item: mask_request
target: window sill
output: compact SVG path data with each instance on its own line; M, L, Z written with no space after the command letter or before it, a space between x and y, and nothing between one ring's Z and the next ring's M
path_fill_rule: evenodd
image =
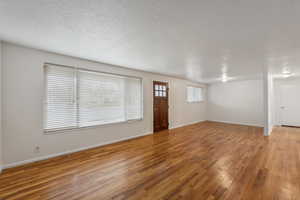
M189 104L193 104L202 103L206 102L203 100L202 101L198 101L190 102L186 102Z
M92 125L79 127L61 128L62 129L45 130L43 131L45 135L49 135L56 134L65 133L76 130L89 129L97 128L102 127L113 125L122 124L127 124L136 122L143 121L143 118L139 119L135 119L133 120L122 121L110 122L96 125Z

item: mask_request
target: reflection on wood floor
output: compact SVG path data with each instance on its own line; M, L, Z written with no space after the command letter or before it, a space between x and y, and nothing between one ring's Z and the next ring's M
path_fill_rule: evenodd
M204 122L193 125L162 132L153 135L88 150L6 170L0 176L0 199L27 199L34 200L61 199L65 200L80 199L88 200L117 199L147 199L151 200L160 199L207 199L211 200L220 199L234 200L241 199L245 200L292 199L300 199L300 129L288 128L276 128L271 137L264 137L262 128L210 122Z

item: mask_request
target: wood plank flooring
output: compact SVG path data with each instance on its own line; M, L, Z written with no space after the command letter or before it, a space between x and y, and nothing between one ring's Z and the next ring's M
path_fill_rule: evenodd
M47 199L70 200L135 199L155 200L160 199L200 199L214 200L218 199L235 200L241 199L246 200L262 200L300 199L300 129L290 128L276 128L270 137L262 137L262 128L210 122L206 122L162 132L153 135L92 149L31 164L6 170L0 176L0 199L10 200L14 199L31 200Z

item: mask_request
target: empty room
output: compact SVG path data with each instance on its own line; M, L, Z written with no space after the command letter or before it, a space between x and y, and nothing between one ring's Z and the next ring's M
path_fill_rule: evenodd
M300 0L231 0L223 1L185 0L41 0L0 0L0 200L145 200L291 200L300 200Z

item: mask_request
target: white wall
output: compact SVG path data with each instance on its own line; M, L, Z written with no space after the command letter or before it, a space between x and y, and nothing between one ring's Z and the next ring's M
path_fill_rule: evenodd
M189 83L182 85L182 81L175 81L173 84L173 88L175 88L175 95L173 92L173 97L177 103L175 103L173 107L174 113L175 118L174 116L173 122L171 128L174 128L197 122L199 119L203 121L207 119L206 110L207 112L206 99L206 95L207 91L206 87L203 91L204 97L205 98L204 102L196 103L188 103L186 100L187 91L185 86L197 86L197 84Z
M208 90L208 119L212 121L216 121L232 123L259 126L264 126L264 108L263 85L263 80L246 80L244 81L236 81L224 83L217 83L209 85Z
M2 94L1 96L2 92L2 42L0 39L0 174L2 170L2 163L3 165L2 160Z
M170 86L169 111L170 127L176 127L205 120L206 118L206 107L205 102L192 104L186 103L186 86L196 84L184 80L138 71L88 61L76 58L55 54L33 49L23 47L3 42L3 136L4 144L3 153L4 163L6 167L12 166L25 160L32 159L31 161L54 154L57 154L91 146L108 143L135 136L152 133L152 120L153 116L152 109L152 80L168 81ZM47 135L43 134L43 94L44 90L43 85L43 63L46 62L81 67L94 70L142 77L144 84L144 120L134 122L100 126L66 131L55 134ZM36 146L40 146L40 152L34 152Z
M267 87L264 92L266 93L265 96L265 101L267 101L265 107L266 105L265 111L267 114L267 118L266 116L267 122L267 123L265 126L264 134L267 136L269 136L272 132L274 124L274 87L273 78L272 74L268 71L266 75L267 75L267 79L265 83L267 84L266 87Z

